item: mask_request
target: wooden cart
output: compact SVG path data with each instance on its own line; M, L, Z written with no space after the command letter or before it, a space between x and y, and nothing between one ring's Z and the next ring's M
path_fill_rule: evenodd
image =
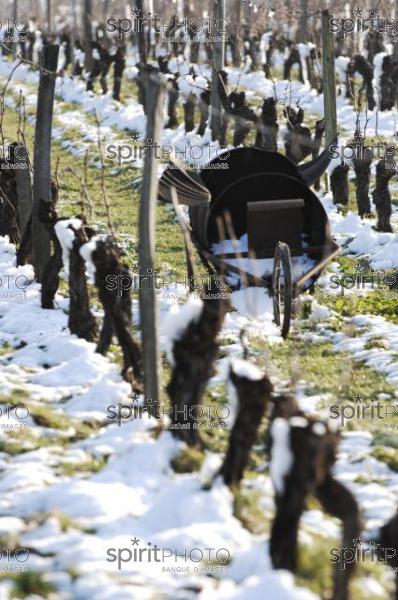
M282 336L287 337L290 327L294 297L312 287L326 265L339 252L339 248L331 236L327 215L319 199L309 187L322 173L328 164L328 156L323 153L314 161L299 168L283 155L258 148L236 148L211 161L200 173L189 172L173 163L163 172L158 191L162 200L171 200L171 189L175 189L178 202L189 206L189 221L185 225L203 263L210 272L236 275L239 281L244 280L246 285L265 287L273 297L274 320L281 329ZM274 258L272 274L260 276L246 271L229 261L254 256L258 258ZM238 240L246 233L248 237L248 251L237 251L216 255L212 250L213 245L232 235ZM312 266L295 280L292 273L292 256L306 256L312 260Z

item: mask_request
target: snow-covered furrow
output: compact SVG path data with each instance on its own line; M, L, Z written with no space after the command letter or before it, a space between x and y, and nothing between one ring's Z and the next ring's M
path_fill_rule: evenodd
M353 331L358 333L350 336L341 331L328 330L327 322L318 323L314 333L304 333L302 338L316 341L332 341L335 351L342 352L348 352L354 360L361 361L370 367L386 375L386 381L394 386L398 384L398 325L391 322L380 316L364 314L345 319L346 325L353 325ZM372 341L376 342L372 348Z
M398 209L394 204L391 220L392 227L396 233L379 232L375 230L376 218L361 219L358 215L349 211L344 216L333 203L332 194L325 194L320 197L329 219L333 235L341 247L344 255L356 258L368 258L370 266L376 271L398 268L398 223Z
M106 590L106 598L142 598L144 580L147 593L162 590L168 598L207 598L217 590L218 597L241 598L250 593L263 599L315 600L316 595L296 587L290 574L270 571L266 538L251 535L233 515L232 494L219 482L209 491L202 490L201 473L177 475L170 469L170 460L178 453L180 446L166 430L158 439L153 434L154 422L146 418L106 426L86 439L65 445L60 432L50 431L27 422L28 429L40 436L51 436L52 445L12 456L3 451L0 456L1 466L0 530L5 535L17 532L19 546L30 548L29 568L53 574L49 577L58 588L60 598L92 598L99 581ZM39 305L39 287L30 283L23 299L5 299L0 304L0 328L2 341L18 348L2 358L0 373L3 382L15 391L16 386L29 394L29 401L40 402L73 419L95 419L95 415L105 417L107 405L129 401L129 386L122 381L115 363L94 353L94 345L69 335L66 325L66 301L58 296L56 310L42 310ZM134 538L140 549L156 544L161 548L175 549L181 554L194 548L225 548L231 554L232 562L212 578L195 570L199 565L180 558L167 571L146 560L121 562L119 570L112 558L120 548L124 561L130 555ZM341 458L337 466L338 477L351 483L354 473L360 473L363 466L358 460L358 440L349 437L343 442ZM14 248L2 237L0 243L0 268L15 278L21 273L33 277L28 267L12 267L15 260ZM319 511L308 511L302 520L309 531L337 532L336 526ZM67 475L63 473L63 464L80 466L93 459L103 459L104 465L98 473ZM239 354L238 321L229 317L222 335L231 340L231 354ZM389 497L385 488L384 511L378 513L381 519L390 514L394 496ZM370 489L363 484L360 490L353 486L366 510ZM267 476L262 489L270 505L273 501ZM72 524L64 531L59 516L70 518ZM375 460L372 465L379 474L383 466ZM393 476L383 471L388 486ZM168 310L172 302L169 298L161 310ZM360 450L365 453L369 442L367 438ZM0 587L4 592L9 584L3 580ZM72 579L68 573L78 571L78 578ZM8 436L0 429L3 442ZM40 513L45 519L34 521Z
M0 298L0 342L16 349L0 358L0 393L17 395L22 389L21 401L44 405L70 419L69 432L37 426L30 417L25 423L28 431L35 439L49 437L51 445L14 455L0 451L0 536L17 534L19 545L31 548L29 568L48 573L58 589L59 598L114 600L151 598L163 592L166 598L210 600L216 594L219 599L316 600L317 596L296 586L291 574L271 571L266 536L253 536L233 515L233 500L230 491L218 481L209 492L203 489L201 473L178 475L171 470L170 461L182 448L166 430L156 439L153 420L145 418L104 426L87 438L72 442L75 419L103 426L108 406L131 401L128 385L120 378L119 369L112 361L96 354L94 345L70 335L67 328L68 300L57 295L57 309L47 312L40 308L39 285L30 283L22 297ZM88 123L85 114L97 114L108 141L114 140L117 130L135 131L145 139L145 118L141 107L133 98L126 107L114 102L110 96L94 96L84 91L84 83L67 78L57 80L57 97L78 104L81 110L58 112L54 135L71 153L83 154L88 146L96 143L96 127ZM398 493L398 476L383 463L370 456L372 437L368 432L345 432L343 438L335 474L353 490L372 531L395 512ZM353 357L384 373L391 384L398 381L397 347L398 328L380 317L358 316L349 321L361 330L361 336L350 338L327 328L326 314L318 311L318 322L308 339L332 341L337 351L349 351ZM232 293L231 301L238 312L228 313L221 335L229 344L223 348L229 357L218 362L219 372L211 381L212 386L224 381L227 358L241 355L240 329L275 342L282 342L272 319L272 303L263 290L253 288ZM346 254L369 257L371 266L378 269L398 267L397 235L374 232L372 219L361 220L355 215L342 216L332 204L330 196L322 198L334 231ZM136 547L149 549L149 544L188 552L193 548L227 548L233 562L217 573L195 571L199 563L170 560L176 572L164 570L144 554L140 561L110 562L109 549L124 549L124 558ZM339 533L337 522L316 509L304 513L301 543L311 543L311 531L334 539ZM0 237L0 273L34 279L30 266L15 268L15 247ZM190 145L211 146L210 135L201 138L180 128L164 131L162 142L183 149ZM241 85L258 98L272 94L272 84L259 72L239 75ZM322 114L323 98L301 84L293 83L291 93L299 95L302 107L314 114ZM262 508L273 511L273 495L269 477L265 475L244 484L262 492ZM159 294L162 323L185 289L162 289ZM95 460L103 461L98 473L65 474L64 465L80 465ZM355 116L345 99L338 98L339 124L350 129ZM21 64L12 79L30 84L37 84L37 75ZM395 113L385 112L379 119L379 134L391 134ZM62 142L63 132L73 127L84 131L84 141ZM386 350L364 347L376 335L386 341ZM7 77L12 64L0 59L0 77ZM301 403L318 411L318 404L303 393ZM9 598L10 581L0 582L0 595ZM289 94L285 82L278 82L277 96ZM60 515L66 515L72 523L68 529L61 527ZM166 330L161 331L162 349L167 348ZM374 115L370 114L368 134L374 130ZM0 443L10 438L0 426ZM230 82L237 83L238 73L231 70ZM327 276L320 282L329 293ZM134 302L134 320L138 323L138 309ZM356 480L365 473L370 483ZM392 221L396 230L398 216L395 212ZM11 285L10 293L21 293Z
M105 95L96 95L85 90L85 82L68 76L57 77L56 94L65 101L81 105L83 111L97 115L104 127L110 126L123 130L138 132L141 137L145 136L145 117L141 105L132 97L126 107L114 101L109 93ZM275 95L282 104L300 102L300 106L309 113L323 116L323 94L318 95L308 84L303 84L297 81L290 82L281 80L276 82L266 79L262 71L244 73L234 68L228 68L230 86L238 85L246 90L248 99L255 97L260 99ZM397 130L397 119L395 110L379 112L375 110L361 113L359 119L363 131L365 124L368 137L377 134L389 136ZM339 127L353 135L352 125L358 117L353 106L344 96L337 96L337 103ZM30 70L27 65L21 64L13 74L13 82L21 81L37 85L38 73ZM178 140L184 132L180 126L175 132L165 129L163 143L178 146ZM4 57L0 57L0 76L6 79L17 62L10 62ZM209 145L210 139L202 140L197 136L191 140L194 144ZM126 72L128 77L135 78L136 68L132 66ZM201 66L200 75L209 77L210 73L206 66ZM192 136L182 135L188 141ZM132 64L130 56L128 63Z
M216 483L210 491L203 491L200 474L175 475L169 462L181 446L166 430L158 439L153 433L154 423L147 417L104 427L86 439L65 445L64 432L35 425L30 416L24 423L27 432L40 441L47 437L49 445L15 454L0 453L1 476L0 531L3 536L17 535L19 547L30 548L29 569L50 573L49 579L58 587L58 598L144 598L146 594L163 592L167 598L208 598L217 586L217 578L221 578L220 594L237 599L249 589L265 598L285 597L291 600L315 600L315 594L296 588L290 574L270 572L265 538L251 535L233 515L232 493L221 483ZM68 333L65 300L58 296L55 310L41 310L39 285L30 282L23 297L0 299L0 322L1 342L9 344L10 352L2 357L0 372L2 392L11 393L18 399L16 388L23 391L21 402L40 404L71 418L72 435L74 419L105 418L107 405L129 401L129 387L120 377L117 366L109 360L95 353L95 346ZM174 549L181 555L194 549L225 548L233 560L230 566L224 564L214 580L200 571L206 565L179 557L159 566L143 557L141 561L127 560L134 538L141 549L156 544L161 548ZM15 267L15 250L5 238L0 238L0 271L10 275L9 292L15 294L13 283L20 274L33 279L30 267ZM78 472L79 467L94 459L104 461L104 467L96 474ZM64 473L64 464L77 467L77 473L71 476ZM126 562L114 563L114 553L127 548L121 555ZM0 439L3 443L11 440L5 429L0 428ZM7 599L8 580L0 582L0 590ZM70 528L61 528L60 517L70 519ZM100 584L104 589L104 595L93 594ZM189 573L182 579L181 572L188 567ZM72 571L79 573L76 579L67 574Z
M141 105L132 97L126 107L114 101L109 94L104 96L96 96L84 89L84 82L69 77L57 78L56 94L59 99L78 104L81 109L63 112L57 100L55 113L57 125L53 130L53 138L70 152L82 157L89 148L98 145L98 128L85 118L85 114L96 115L101 123L100 133L103 144L131 144L131 140L121 138L116 132L127 131L137 133L140 140L145 140L146 119ZM398 268L398 234L378 232L373 229L376 224L376 219L362 219L350 212L344 217L333 204L332 194L326 194L321 199L328 214L333 233L347 255L369 257L371 267L376 270ZM218 153L218 146L212 142L209 129L202 138L194 132L185 133L183 123L176 130L163 129L162 145L175 148L180 157L197 164L205 164ZM305 99L308 103L308 109L311 114L322 113L323 100L321 96L314 96L314 92L297 82L293 82L299 89L302 107ZM264 88L265 82L272 85L260 71L241 76L240 81L241 85L258 92ZM353 116L352 109L347 100L339 99L338 121L340 128L350 130ZM379 134L390 135L397 114L393 111L385 111L378 115ZM22 81L31 84L37 84L38 76L24 65L20 65L13 75L13 81ZM0 56L0 77L6 77L14 65ZM36 94L31 92L28 87L19 84L18 89L22 89L28 104L34 105L36 101ZM77 140L64 139L69 129L82 131L81 138ZM394 229L398 229L398 210L393 205L392 225ZM138 167L142 166L142 158L134 156L134 166ZM372 115L370 116L367 131L371 136ZM15 106L15 100L8 96L7 104ZM239 74L232 70L230 74L232 79ZM385 120L386 131L380 129ZM277 85L286 85L286 82L277 82Z
M101 140L108 145L114 141L115 136L112 130L117 130L137 134L137 140L145 143L146 127L146 119L142 106L132 97L127 105L123 105L113 100L111 94L101 95L95 95L85 90L85 82L67 76L56 79L56 96L58 100L79 105L80 111L68 111L64 116L60 115L59 127L54 127L53 138L59 140L62 145L73 153L82 156L90 144L96 144L98 139L98 131L97 127L86 122L84 126L85 133L83 141L77 141L62 140L62 131L82 127L84 113L95 116L100 124ZM193 132L186 133L182 123L176 130L164 129L162 139L159 143L168 150L171 145L178 154L179 158L189 163L205 164L219 153L219 144L211 141L211 135L209 129L202 137ZM28 97L30 104L34 103L35 93L30 93L32 83L37 85L38 79L37 73L31 71L24 65L20 65L14 72L10 89L18 92L21 86ZM0 57L0 77L7 78L14 64ZM140 168L143 164L143 158L139 154L134 161L134 166ZM115 143L124 144L130 144L132 140L120 139ZM25 88L15 82L24 82L29 86ZM127 160L122 158L122 164L128 164Z

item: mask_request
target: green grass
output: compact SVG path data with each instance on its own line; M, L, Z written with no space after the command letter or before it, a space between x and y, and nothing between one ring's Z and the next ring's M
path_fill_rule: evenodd
M107 463L107 459L103 457L99 458L93 458L84 462L76 463L60 462L60 468L63 474L67 476L73 476L80 473L90 475L101 471Z
M60 413L56 412L46 405L42 405L34 404L24 401L24 405L29 409L29 413L36 425L52 429L51 435L37 435L34 429L27 427L20 429L11 430L7 432L7 437L0 442L0 451L3 451L11 455L15 455L31 451L43 447L49 447L54 446L58 448L67 446L72 443L89 437L99 430L99 425L95 425L81 422L77 420L73 420ZM7 398L5 403L15 405L21 403L14 398ZM96 460L88 465L95 471ZM68 431L68 435L59 435L59 432L65 432Z
M19 405L23 401L27 398L28 395L26 391L22 389L15 389L6 395L0 393L0 404L3 404L13 406Z
M141 176L141 171L131 167L124 169L119 169L116 176L111 176L109 171L116 166L108 161L106 181L106 189L109 201L112 224L116 235L125 234L134 240L138 240L138 226L140 194L136 191L129 188L131 181ZM164 263L168 263L180 278L185 274L186 266L183 238L173 212L168 210L169 206L159 203L156 208L157 260L156 269L161 270ZM84 159L74 156L71 162L71 156L57 141L53 141L53 156L52 169L55 170L55 156L59 161L59 180L60 184L58 210L60 216L69 216L81 214L80 195L80 182L69 170L70 165L79 176L84 175ZM88 190L93 210L91 223L94 227L100 222L107 228L106 224L107 220L101 187L100 169L90 165L87 170ZM16 138L18 120L17 113L6 108L4 120L4 133L7 139L12 140ZM137 262L137 256L135 244L127 244L125 259L130 268ZM32 158L34 129L31 124L26 123L26 142ZM98 161L98 151L94 145L89 157L93 161ZM71 129L66 134L67 139L71 139ZM81 132L75 131L76 136L81 136Z
M66 444L67 442L65 438L55 438L41 436L41 437L35 436L29 429L25 429L22 436L20 431L9 431L6 439L0 442L0 451L8 454L14 456L35 450L39 448L53 446L55 442L57 445Z
M398 291L391 290L391 291L375 289L363 296L349 295L330 295L320 292L316 295L320 303L339 313L342 317L352 317L361 314L365 314L378 315L394 323L398 323Z
M398 449L398 437L396 433L390 433L382 431L376 431L373 436L373 443L376 445L385 446L393 448Z
M264 366L265 358L273 365L273 374L285 381L295 381L298 373L307 394L325 394L327 406L338 403L347 403L358 393L367 397L381 393L393 394L393 387L387 384L383 375L359 362L353 362L349 354L333 352L332 344L302 341L295 333L282 344L270 344L252 336L249 345L252 358L260 367ZM131 164L120 167L108 160L107 165L106 188L110 207L111 219L117 239L123 243L126 262L131 269L136 267L140 192L130 185L143 174ZM39 406L29 404L35 423L59 432L73 426L76 433L68 438L38 438L28 431L21 437L10 435L0 446L0 450L15 454L43 446L58 445L57 452L77 439L81 439L95 432L94 428L63 416L45 405ZM380 314L393 322L398 322L397 302L381 292L372 292L365 298L329 296L317 289L316 298L339 314L329 325L339 331L342 327L346 335L361 335L361 330L343 325L341 317L361 313ZM156 210L156 270L171 270L180 280L185 274L185 254L182 235L171 207L158 203ZM314 544L300 546L300 564L297 582L326 597L331 588L331 566L328 555L330 543L314 535ZM58 142L53 142L53 171L55 167L55 157L59 159L59 173L60 187L58 209L60 216L80 214L80 182L69 170L71 164L79 175L83 175L84 160L67 152ZM260 492L242 486L241 490L234 490L234 514L254 534L268 534L272 515L266 515L259 505ZM88 189L93 211L90 223L105 231L107 219L102 194L99 169L89 165L87 171ZM265 454L265 433L268 421L264 419L244 477L249 481L268 469ZM396 470L398 462L394 437L375 431L373 455ZM47 597L51 592L44 577L35 574L29 576L15 578L15 596L21 598L32 592ZM171 462L175 473L190 473L199 470L205 455L201 450L186 448ZM228 432L220 427L199 430L205 447L212 452L225 452L228 442ZM67 476L97 472L104 466L105 460L92 459L79 465L60 461L59 468ZM225 386L207 389L203 402L205 406L224 405L227 401ZM17 126L17 114L7 108L4 123L6 138L14 139ZM337 260L343 273L352 274L358 260L340 255ZM125 79L122 88L123 102L136 95L136 84ZM72 141L81 139L82 132L77 128L68 128L64 138ZM26 129L27 144L32 154L34 128L28 123ZM0 403L20 403L25 396L15 392L11 398L0 399ZM65 531L76 526L67 516L60 516L61 528ZM354 182L350 182L350 197L349 208L356 211ZM371 600L365 590L356 590L354 579L355 600ZM383 349L384 343L381 339L374 336L367 347ZM62 102L58 105L60 110L80 110L79 105ZM98 160L97 149L94 143L90 150L89 160ZM350 422L350 427L371 428L371 424L362 420L359 424ZM163 381L167 382L170 372L170 366L164 361ZM312 128L316 118L306 112L305 121ZM254 108L261 104L256 96L248 102ZM120 361L120 352L112 347L114 361ZM183 123L183 109L178 105L178 118ZM12 349L3 345L0 355L9 353ZM252 131L245 144L253 143L255 135ZM90 287L90 294L93 301L98 304L95 292ZM86 115L87 122L94 125L94 115ZM61 283L61 292L68 294L67 284ZM314 500L309 499L308 507L319 507ZM232 141L233 128L229 127L228 142ZM274 78L280 78L281 73L274 68ZM129 133L118 132L119 138L123 139ZM162 397L167 405L168 399L163 388ZM228 345L232 340L223 339L222 346ZM361 566L358 573L363 574L369 572ZM282 107L278 105L278 112L281 117ZM306 326L297 332L303 333ZM221 348L221 357L226 349Z
M13 580L12 595L13 598L19 598L23 599L34 595L41 598L50 598L57 589L47 579L45 574L32 571L28 571L6 577ZM5 578L2 575L1 578Z
M30 414L35 423L40 426L65 431L71 427L75 430L77 435L82 438L86 437L93 432L93 428L90 426L82 423L81 421L70 418L63 413L55 411L47 405L41 404L42 405L28 403L24 404L29 408Z
M330 561L330 552L333 547L338 549L341 543L337 540L326 539L319 536L314 536L310 544L300 545L298 573L296 577L296 584L307 587L319 595L322 600L326 600L331 598L333 586L333 572L334 566ZM350 584L350 588L352 596L356 600L375 600L374 594L363 585L362 577L372 576L376 581L385 585L384 565L367 561L357 563L356 570Z
M331 592L332 586L332 566L330 562L330 549L333 543L331 540L326 540L318 536L314 536L312 543L307 545L300 544L298 572L296 578L297 585L308 587L314 592L318 594L323 598L327 598L326 594Z
M0 349L0 356L3 356L9 354L12 350L12 348L8 342L4 342L1 348Z
M200 469L201 466L205 457L202 451L196 448L185 446L180 452L180 453L171 460L171 465L173 469L177 473L191 473Z
M234 516L240 520L246 529L255 535L270 534L272 515L266 515L259 505L262 496L261 491L235 487L233 490L234 500Z
M75 430L74 436L78 439L83 439L93 433L98 427L90 423L70 418L62 412L56 411L44 401L31 402L26 400L28 396L26 391L22 389L14 389L8 396L0 395L0 405L17 406L22 404L28 409L29 413L36 425L48 428L56 429L64 431L70 428Z
M385 463L392 471L398 472L398 449L388 447L380 446L376 446L376 447L371 454L377 459Z
M338 400L346 402L359 394L369 397L381 393L393 394L394 388L385 382L384 375L366 366L361 362L353 361L348 353L334 351L332 343L311 341L310 345L307 341L292 337L288 339L282 344L265 344L265 352L277 375L284 381L292 381L298 373L305 374L306 390L307 394L330 394L334 401ZM264 351L263 344L254 338L251 343L253 347Z

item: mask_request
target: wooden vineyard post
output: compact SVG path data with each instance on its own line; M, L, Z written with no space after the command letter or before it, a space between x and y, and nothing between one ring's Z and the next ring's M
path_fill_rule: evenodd
M49 45L43 47L41 54L41 66L37 105L34 150L33 179L32 241L33 259L36 280L40 282L45 268L50 257L50 235L45 226L40 222L39 213L41 201L50 202L51 198L51 138L55 82L58 59L59 45Z
M138 42L139 60L141 64L146 64L147 60L146 32L143 20L140 24L139 30L137 33ZM140 16L144 16L143 4L143 0L136 0L135 5Z
M48 32L51 32L52 30L52 9L51 0L47 0L47 24Z
M394 62L398 62L398 0L395 0L395 26L393 30L392 29L393 41L393 60ZM398 106L398 93L396 93L395 101L395 105Z
M299 37L298 42L305 43L309 42L308 41L308 0L300 0L300 5L301 13L300 18L299 33Z
M140 287L139 291L140 323L142 339L145 401L146 405L151 413L157 415L160 401L160 387L161 365L159 347L159 340L156 292L153 279L155 250L155 217L158 189L158 166L159 160L150 147L146 152L143 174L143 181L139 217L139 261ZM150 74L147 81L147 121L146 138L154 141L156 147L161 141L163 125L164 85L160 78Z
M322 10L322 46L323 68L323 83L324 105L325 129L325 146L329 147L332 143L337 133L336 98L335 68L334 51L334 37L329 25L330 14L328 10Z
M103 3L103 18L105 21L108 15L109 7L109 0L104 0Z
M393 59L394 61L398 61L398 28L397 30L398 24L398 0L395 0L394 15L395 20L396 24L395 27L392 32L393 38Z
M214 37L221 39L214 42L213 50L212 65L211 101L211 117L210 124L213 141L219 139L221 131L222 115L222 107L219 92L219 73L224 67L225 49L224 32L223 34L225 19L225 0L213 0L213 18L212 29Z
M29 167L29 158L27 149L25 146L18 144L15 151L15 162L18 163L19 167L16 172L16 180L18 200L18 216L21 234L21 239L24 237L31 218L33 201L32 194L32 188Z
M85 70L86 72L90 72L92 68L93 64L92 41L92 26L91 22L92 14L92 4L91 0L84 0L83 27L84 36Z
M76 0L70 0L70 8L72 15L72 20L73 26L71 29L70 33L71 55L71 59L72 73L74 72L75 60L75 41L79 35L79 31L76 8Z
M16 30L16 22L18 18L18 0L14 0L13 5L12 13L13 15L13 35L16 36L18 32ZM14 54L17 50L17 45L14 40L10 45L11 50Z

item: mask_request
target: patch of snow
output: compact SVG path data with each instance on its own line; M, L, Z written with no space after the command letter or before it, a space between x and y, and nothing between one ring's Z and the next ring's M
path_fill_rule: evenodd
M77 218L70 218L72 219L59 220L56 224L54 228L62 249L62 257L65 275L67 278L69 275L69 260L70 252L72 249L75 236L73 229L79 229L82 225L82 221Z
M203 309L203 301L199 298L190 298L186 303L181 305L177 304L172 305L168 314L163 332L167 342L166 351L170 364L174 365L173 348L173 342L179 339L192 321L197 322L199 319Z
M270 466L270 475L276 491L280 496L284 493L285 485L284 479L289 473L293 465L294 459L291 448L290 439L290 429L289 422L282 418L276 418L271 425L270 432L272 440L272 444Z

